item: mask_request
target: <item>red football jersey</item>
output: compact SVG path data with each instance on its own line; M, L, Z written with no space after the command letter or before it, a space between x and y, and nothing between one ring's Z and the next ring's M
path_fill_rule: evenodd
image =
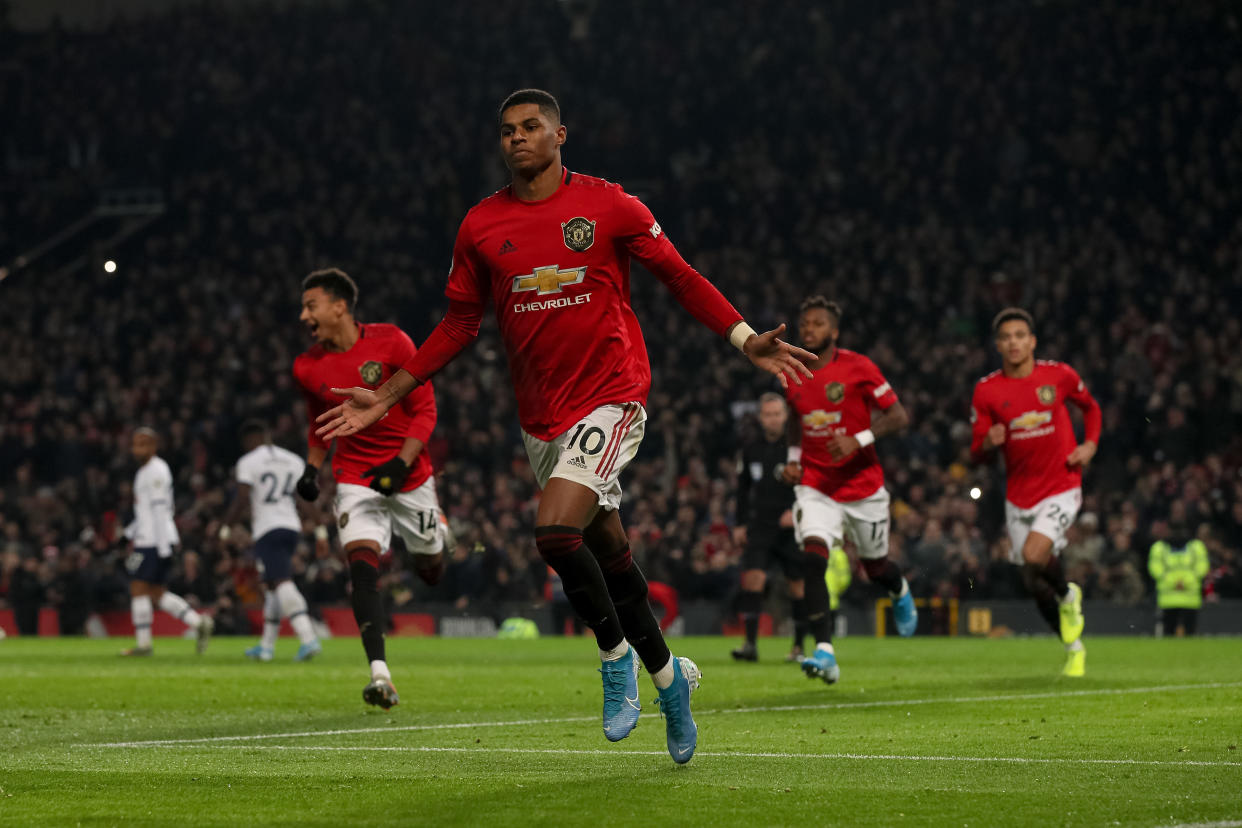
M345 352L328 351L319 343L295 359L293 373L306 402L309 425L308 441L311 446L327 447L316 433L318 415L343 401L329 389L359 386L376 389L417 352L410 338L396 326L388 324L359 324L359 339ZM428 383L417 387L383 418L364 431L338 439L332 462L333 473L337 482L369 486L372 479L362 477L362 473L395 457L406 439L412 437L427 443L436 424L436 407L433 387ZM415 489L428 479L433 471L428 454L424 449L416 458L402 491Z
M1006 439L1002 445L1007 477L1007 499L1021 510L1031 508L1046 498L1081 486L1082 468L1068 466L1066 461L1077 442L1065 402L1072 402L1084 411L1086 439L1098 444L1101 428L1100 408L1074 369L1061 362L1037 360L1030 376L1018 378L1008 377L999 369L977 382L972 399L972 453L978 462L986 458L981 446L989 429L996 424L1006 425Z
M561 185L553 195L536 203L519 200L508 186L471 208L458 231L446 293L450 300L480 304L491 300L506 349L522 428L542 441L554 439L591 411L603 405L645 400L652 380L644 340L630 302L630 261L635 257L665 283L684 306L721 336L742 316L679 256L646 206L613 183L565 170ZM415 376L423 375L417 363L406 366Z
M834 461L828 451L828 439L837 434L854 434L870 428L873 409L886 410L898 401L897 396L876 365L866 356L838 347L832 360L814 372L814 376L800 385L790 383L786 391L788 401L800 418L802 427L802 485L813 487L839 502L851 502L869 497L884 485L884 476L874 444L863 448L841 461Z

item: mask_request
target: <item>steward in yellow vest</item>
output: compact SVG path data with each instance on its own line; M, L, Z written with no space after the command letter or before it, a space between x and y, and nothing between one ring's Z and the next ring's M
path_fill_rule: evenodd
M1174 634L1180 624L1186 635L1193 635L1196 628L1198 611L1202 605L1202 583L1209 570L1208 552L1204 542L1191 538L1190 533L1175 527L1171 532L1169 541L1158 541L1150 548L1148 568L1156 586L1158 607L1161 611L1163 633Z

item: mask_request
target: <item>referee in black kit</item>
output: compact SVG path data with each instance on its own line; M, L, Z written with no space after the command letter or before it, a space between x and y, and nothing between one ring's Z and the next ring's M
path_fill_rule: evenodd
M782 482L781 475L787 459L786 427L788 412L786 401L778 394L771 392L761 395L759 402L760 437L744 445L739 456L735 540L744 548L737 609L743 621L746 641L740 648L732 650L733 659L741 661L758 661L757 635L768 568L779 565L788 583L795 627L793 648L787 660L799 660L806 624L802 559L794 538L791 509L794 501L793 488Z

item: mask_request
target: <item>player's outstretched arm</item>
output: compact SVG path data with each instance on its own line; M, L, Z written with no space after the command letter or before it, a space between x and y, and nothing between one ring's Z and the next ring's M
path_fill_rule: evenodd
M741 349L755 366L776 376L783 387L788 387L789 378L800 385L803 377L811 378L813 374L808 365L818 359L815 354L778 339L787 327L783 322L776 328L761 334L755 332L742 320L730 327L728 337L734 343L744 333Z
M358 387L345 389L331 388L332 393L347 398L343 403L320 414L316 420L319 426L315 433L325 441L358 433L379 420L408 393L421 383L404 369L399 369L385 383L375 390Z
M431 377L477 337L482 316L483 302L451 300L447 313L415 355L375 391L363 388L332 389L333 393L350 399L318 416L319 427L316 433L324 441L357 433L382 418L392 406Z
M789 378L799 385L803 376L811 377L813 373L803 364L815 361L816 355L778 340L785 326L759 334L746 324L741 315L716 287L682 258L645 205L635 197L626 195L618 189L617 207L622 236L626 237L626 248L663 283L677 301L698 320L718 335L724 335L758 367L778 377L783 387L787 387Z

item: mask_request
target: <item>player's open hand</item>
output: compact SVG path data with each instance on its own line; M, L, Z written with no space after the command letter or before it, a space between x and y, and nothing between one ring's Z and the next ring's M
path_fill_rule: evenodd
M1069 467L1085 467L1091 460L1094 456L1097 450L1097 446L1094 442L1086 441L1075 448L1068 456L1066 462Z
M785 463L782 469L781 478L784 483L791 486L797 485L801 482L802 470L800 463L796 462Z
M833 435L827 442L829 453L833 460L838 462L848 457L857 451L861 447L859 441L851 435L838 433Z
M319 415L315 421L321 424L315 433L326 442L337 437L349 436L363 430L379 420L386 414L390 406L387 400L372 390L359 387L346 389L331 388L331 393L348 398L342 404Z
M797 384L801 386L803 377L813 377L812 371L806 366L819 358L814 353L789 344L778 338L787 328L783 322L777 328L761 334L755 334L749 337L744 344L743 351L755 366L778 377L782 386L787 388L789 377Z

